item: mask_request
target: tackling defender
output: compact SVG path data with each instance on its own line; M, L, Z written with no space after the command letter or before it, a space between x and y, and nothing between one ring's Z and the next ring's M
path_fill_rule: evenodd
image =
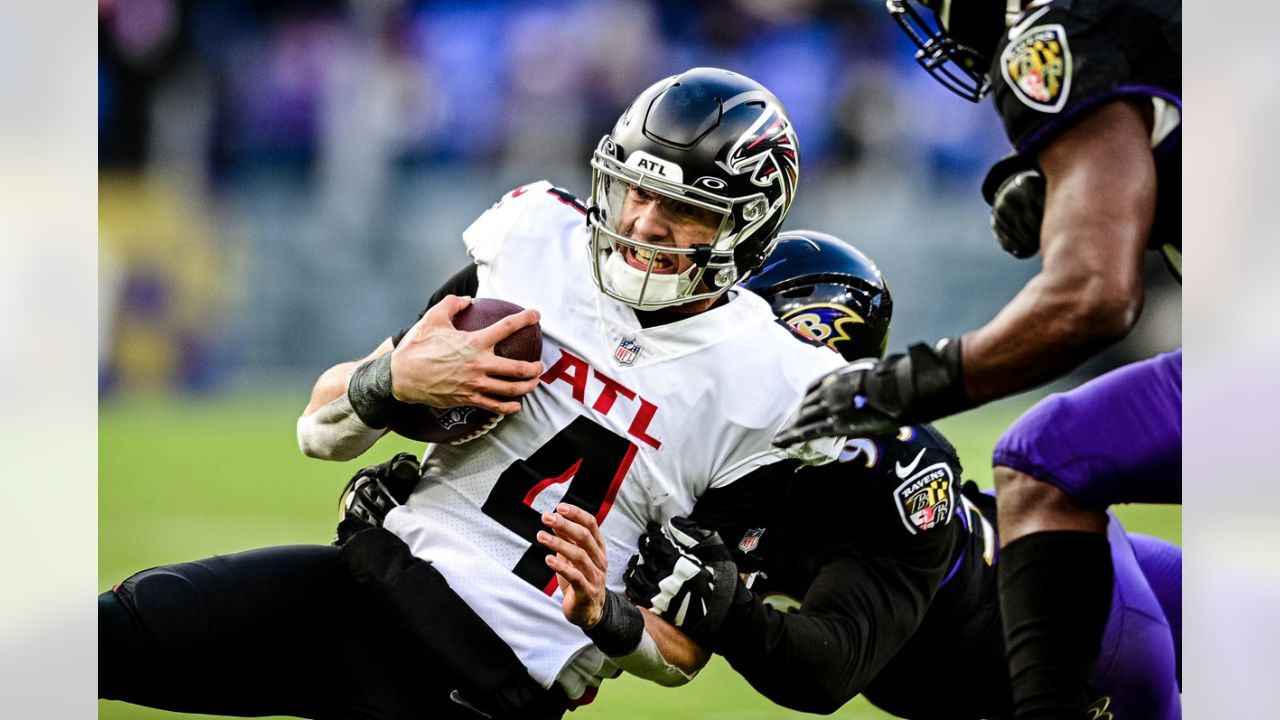
M778 99L751 79L721 69L699 68L657 82L638 96L593 154L593 203L589 206L542 181L509 193L463 233L473 262L416 324L382 344L363 361L340 364L323 373L298 424L299 444L308 455L332 459L355 458L419 406L479 405L508 416L487 437L463 446L433 445L426 453L423 476L408 502L387 514L385 527L356 528L340 548L272 549L142 572L99 598L104 664L112 667L99 690L103 696L179 709L246 714L284 713L323 717L458 715L471 711L449 699L451 685L474 705L489 699L469 688L494 683L456 670L451 646L423 644L385 630L409 625L393 613L375 627L344 613L337 661L320 647L333 631L319 622L327 614L381 607L412 614L425 604L450 608L445 627L490 628L484 646L502 668L504 651L550 698L539 705L552 717L570 703L588 702L602 680L624 669L667 685L687 681L706 655L663 656L654 644L669 628L627 603L586 635L561 612L576 605L577 585L556 583L559 560L534 539L544 521L556 532L560 500L588 509L616 558L608 584L621 591L623 568L646 524L686 513L707 490L836 454L836 441L783 453L769 444L811 381L840 365L838 355L810 346L776 323L767 303L732 286L766 257L795 195L799 160L795 134ZM538 306L473 334L454 330L449 320L467 304L458 292ZM544 363L522 363L495 357L492 346L517 328L541 322ZM381 662L351 672L360 683L317 684L308 669L330 678L389 647ZM752 382L760 376L781 380L766 387Z
M1055 379L1130 331L1142 307L1144 250L1160 251L1174 275L1181 276L1181 0L934 0L922 3L937 22L932 24L907 0L888 0L889 11L919 48L919 63L951 90L975 102L990 91L1017 153L995 165L984 182L983 193L993 208L992 227L1002 247L1019 258L1041 253L1042 270L990 323L963 336L909 347L908 353L853 363L814 386L794 424L778 440L783 444L828 435L866 436L954 414ZM1110 372L1066 394L1051 396L1032 408L999 440L994 457L1003 558L1000 568L1002 602L1019 718L1085 717L1091 661L1096 657L1114 582L1107 540L1107 506L1122 502L1181 502L1181 349Z
M781 705L808 712L831 713L860 693L888 713L916 719L974 720L1008 717L1012 709L996 585L995 534L984 516L994 512L994 499L969 489L960 494L961 466L951 445L928 425L902 428L896 436L849 440L838 463L801 469L781 481L741 482L707 492L698 502L690 519L674 518L664 526L651 525L627 574L628 596L676 624L722 656L760 692ZM1094 684L1109 700L1099 706L1121 718L1177 718L1179 699L1177 661L1180 639L1169 625L1178 621L1180 549L1152 538L1130 536L1114 520L1109 528L1117 581L1101 659L1092 668ZM887 339L892 302L884 279L865 256L832 237L809 231L785 232L761 272L746 284L770 302L781 320L854 358L881 355ZM591 573L591 518L580 515L582 554L560 541L551 543ZM1157 561L1172 566L1156 572Z

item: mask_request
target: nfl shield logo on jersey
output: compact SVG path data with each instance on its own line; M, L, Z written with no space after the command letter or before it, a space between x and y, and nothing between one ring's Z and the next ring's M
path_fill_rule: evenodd
M745 553L749 553L757 548L761 537L765 531L765 528L749 529L744 535L738 544L738 549Z
M633 339L623 338L619 344L613 355L614 359L619 365L626 366L632 366L642 349Z

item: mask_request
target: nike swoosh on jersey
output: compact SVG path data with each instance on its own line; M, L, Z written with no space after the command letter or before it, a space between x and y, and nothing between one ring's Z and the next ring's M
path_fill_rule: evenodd
M1011 41L1015 39L1031 25L1035 21L1049 11L1050 7L1044 7L1039 10L1014 24L1009 29L1007 38Z
M905 479L916 469L927 449L921 450L906 468L899 462L895 464L895 472L900 479Z

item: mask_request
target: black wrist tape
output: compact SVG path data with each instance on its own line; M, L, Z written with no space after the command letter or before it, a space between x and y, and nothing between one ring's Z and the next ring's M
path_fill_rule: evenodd
M370 428L379 429L389 427L404 403L396 400L392 392L391 353L387 353L378 358L362 364L353 372L348 383L347 394L352 406L360 420Z
M644 630L644 619L639 608L627 601L623 595L607 590L601 618L595 626L585 630L585 633L600 650L609 656L625 655L633 651L639 646Z

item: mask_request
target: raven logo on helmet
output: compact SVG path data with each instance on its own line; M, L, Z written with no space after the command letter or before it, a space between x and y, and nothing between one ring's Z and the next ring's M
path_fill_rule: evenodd
M724 165L731 171L738 174L751 170L751 180L756 186L767 187L776 183L780 184L783 193L781 207L788 209L793 199L798 175L797 141L789 120L776 105L770 104L762 115L738 139L728 152Z
M849 325L865 324L865 320L850 308L835 303L819 303L803 306L783 315L781 319L810 338L823 343L839 352L841 343L855 341L849 333Z

